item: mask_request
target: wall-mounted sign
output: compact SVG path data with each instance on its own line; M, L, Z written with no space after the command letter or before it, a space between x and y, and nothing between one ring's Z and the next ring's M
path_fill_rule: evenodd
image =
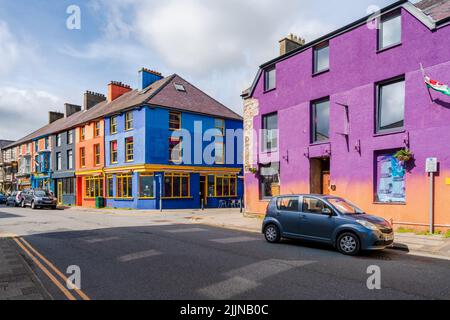
M426 161L426 172L429 173L436 173L438 170L438 162L437 158L427 158Z

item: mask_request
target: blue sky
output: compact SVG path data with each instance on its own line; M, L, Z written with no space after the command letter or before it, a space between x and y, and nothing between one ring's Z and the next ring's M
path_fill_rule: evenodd
M24 0L0 0L0 139L17 139L47 123L48 111L63 111L64 102L81 104L84 91L89 90L104 93L110 80L121 81L136 88L138 81L138 68L145 67L160 71L165 75L176 73L193 83L235 111L242 113L241 91L250 85L259 65L278 54L278 40L292 32L309 41L366 15L370 6L382 7L396 1L388 0L315 0L167 0L163 1L145 0L87 0L83 1L49 0L34 1ZM72 4L81 8L81 30L66 29L67 9Z

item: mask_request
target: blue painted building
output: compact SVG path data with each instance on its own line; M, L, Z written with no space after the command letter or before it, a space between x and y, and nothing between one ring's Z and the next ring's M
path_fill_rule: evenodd
M105 107L105 190L107 207L150 209L170 209L212 207L236 205L243 196L242 165L242 131L243 123L241 117L177 75L163 78L159 73L143 68L140 72L140 89L132 90L127 86L117 82L111 84L122 88L109 88L114 92L122 93L109 95L111 100Z

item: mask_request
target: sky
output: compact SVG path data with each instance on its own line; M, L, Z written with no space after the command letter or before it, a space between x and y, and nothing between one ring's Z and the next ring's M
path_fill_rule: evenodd
M250 86L261 64L276 57L279 52L278 40L292 33L310 41L367 15L373 7L385 7L396 0L161 0L42 0L38 1L22 0L0 0L0 139L16 140L46 124L48 120L48 111L64 111L64 103L82 104L83 93L88 90L106 94L107 84L113 80L129 84L135 89L138 85L138 70L143 67L159 71L166 76L177 73L236 112L242 114L241 92ZM67 29L67 21L72 14L66 10L73 5L80 7L80 29Z

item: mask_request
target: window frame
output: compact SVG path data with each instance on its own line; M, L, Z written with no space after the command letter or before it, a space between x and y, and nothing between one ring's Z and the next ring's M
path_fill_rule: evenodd
M56 171L58 171L62 170L62 156L61 152L57 152L56 155L56 167Z
M163 182L163 194L162 199L190 199L192 198L191 193L190 178L190 174L188 173L176 173L166 172L164 173ZM174 196L174 179L176 178L180 179L180 196ZM171 196L166 196L166 188L165 181L166 183L166 178L171 178ZM187 178L188 195L187 196L183 196L183 183L182 185L183 178Z
M106 191L106 196L105 198L109 199L113 199L114 197L114 177L111 173L111 175L107 175L105 179L106 183L105 187ZM111 187L110 182L112 182L112 189L109 187ZM112 191L112 195L110 195L110 191Z
M208 191L207 193L207 197L210 198L235 198L239 195L237 189L238 185L237 180L238 178L236 174L211 174L207 176L206 182L207 186L206 187ZM214 177L213 188L214 192L213 195L209 195L209 184L210 186L209 178L210 176ZM221 195L218 195L218 180L222 178L222 191ZM224 181L227 181L228 189L228 193L225 194L224 189L225 191L225 185ZM231 189L231 184L232 180L234 184L234 189L235 193L234 194L231 192L232 188Z
M276 147L267 148L268 138L268 134L269 130L266 127L265 123L265 119L266 119L272 116L276 116L277 128L278 129L270 129L270 131L276 130L275 131L279 130L279 121L278 112L274 112L262 115L261 120L262 124L261 127L263 131L262 152L264 153L268 153L277 152L279 148L279 138L277 133L276 142Z
M125 162L130 163L130 162L134 162L134 138L132 137L129 137L125 138ZM131 148L128 147L132 146L131 147ZM130 152L131 149L131 154Z
M78 150L80 150L79 158L80 162L80 166L81 168L85 168L86 166L86 151L85 147L82 147Z
M169 162L175 163L179 163L183 161L183 145L182 137L174 138L176 137L169 137ZM180 150L177 153L179 157L178 159L173 159L172 157L174 154L173 150L176 148ZM176 142L177 141L179 142L176 144L172 144L172 142ZM173 149L172 147L173 145Z
M59 133L56 136L56 147L61 147L62 143L62 135L63 134Z
M104 188L103 181L103 176L89 176L84 179L85 183L84 198L87 199L94 199L97 197L102 197L103 195ZM93 185L93 197L88 191L88 187L90 188L92 183ZM96 185L98 185L98 195L96 192Z
M125 113L125 131L130 131L134 129L134 120L133 111L129 111Z
M110 141L110 163L113 164L117 164L118 162L118 141L116 140L112 140L114 141ZM114 151L113 145L115 144L116 146L116 150ZM114 154L116 159L114 162Z
M325 41L313 47L313 63L312 67L313 71L312 74L313 76L321 74L330 71L330 43L329 41ZM324 49L328 47L328 58L329 60L328 67L324 69L320 70L318 70L318 54L320 50Z
M273 194L268 196L264 195L263 182L264 184L263 180L266 176L261 174L261 169L264 167L272 167L275 163L278 167L278 171L277 175L273 175L270 177L276 177L275 182L272 182L272 184L277 184L279 189L280 187L281 189L281 162L275 162L271 163L265 164L260 164L258 169L259 175L258 181L259 189L259 196L260 200L264 201L268 201L272 199L273 197L278 196L280 195L278 194Z
M72 170L74 169L73 164L73 150L71 149L66 151L67 157L67 170Z
M110 121L110 134L113 135L118 133L117 118L117 116L111 116Z
M101 148L100 144L94 144L93 148L94 150L93 154L94 158L94 166L100 166L101 164ZM98 151L97 149L98 147Z
M72 145L73 143L73 132L74 131L71 130L67 131L67 143L68 145Z
M182 113L177 111L169 111L169 130L172 131L177 131L181 130L182 126ZM177 124L177 122L171 119L171 115L177 115L179 120L178 121L178 127L176 128L171 127L172 124Z
M402 44L403 32L403 27L402 14L401 10L395 10L395 11L387 13L379 17L377 23L378 23L377 38L377 52L381 52L387 50L391 48L396 47ZM386 22L390 20L397 19L395 18L400 18L400 38L399 42L394 43L386 46L387 47L382 47L384 24Z
M101 126L100 121L95 121L94 124L94 138L96 138L100 137L100 132Z
M154 173L141 173L140 175L139 173L138 186L138 198L143 200L154 199L156 198L155 181L156 181ZM147 177L152 177L153 179L152 194L154 195L150 196L144 196L143 197L141 188L142 186L142 178L149 178Z
M331 104L330 97L326 97L319 99L312 101L311 100L310 109L310 121L311 125L310 132L311 132L310 137L311 144L319 144L328 143L330 140L330 134L331 116L328 117L328 135L327 139L321 140L316 139L317 129L317 111L316 106L321 103L328 102L329 114L331 111Z
M131 173L126 173L124 174L117 174L116 177L116 194L115 199L123 199L127 200L129 199L133 199L133 174ZM124 179L126 181L125 185L126 185L125 189L123 189L123 183Z
M80 127L80 142L81 142L85 141L86 137L86 128L87 127L84 126Z
M264 70L264 92L269 92L275 90L277 87L277 74L276 65L274 65L269 67ZM270 87L270 73L273 72L274 72L274 82L273 87Z
M385 134L403 132L405 129L405 122L406 100L406 79L405 75L401 75L396 77L379 82L375 84L375 135L381 135ZM380 106L382 99L381 90L383 87L391 85L400 82L404 82L404 86L405 88L404 93L405 97L403 115L403 126L401 127L386 129L381 129L380 123L381 119L381 110Z

